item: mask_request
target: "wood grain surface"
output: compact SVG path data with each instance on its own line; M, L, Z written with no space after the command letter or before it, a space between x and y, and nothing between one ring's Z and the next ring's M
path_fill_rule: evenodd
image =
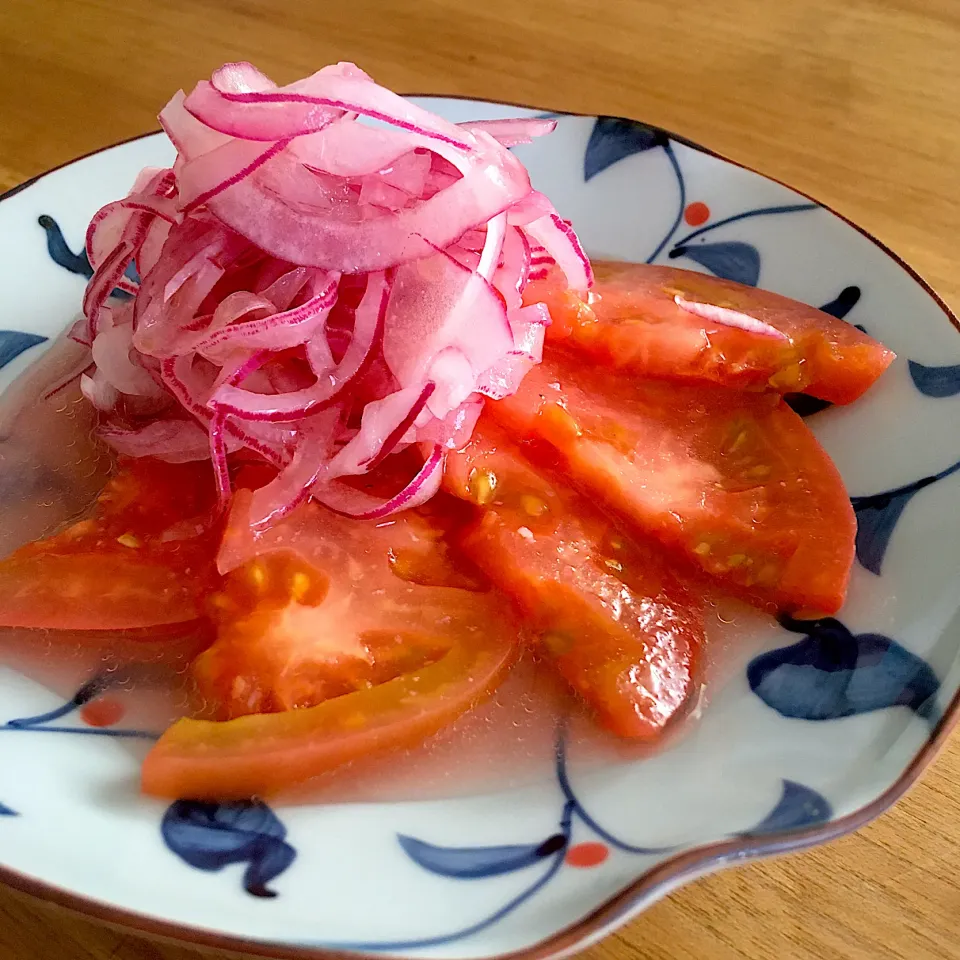
M960 2L956 0L697 0L481 0L351 0L347 3L284 0L1 0L0 16L0 190L98 147L155 127L155 114L176 88L190 85L226 59L249 59L284 83L337 59L351 59L398 91L446 93L516 101L562 110L632 116L673 130L822 199L878 236L918 269L955 308L960 307L960 273L957 269L960 211ZM826 960L960 958L960 740L956 740L903 803L860 833L809 853L716 875L676 893L585 955L592 960ZM0 960L196 960L209 954L102 927L11 892L0 891Z

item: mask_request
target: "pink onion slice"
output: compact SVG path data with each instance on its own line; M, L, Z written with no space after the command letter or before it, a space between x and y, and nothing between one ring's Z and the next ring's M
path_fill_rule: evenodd
M564 272L569 286L576 290L587 290L593 285L593 275L589 260L584 252L572 227L554 211L528 223L524 227L525 231L543 246Z
M260 292L260 296L272 303L278 312L287 311L295 299L304 287L311 279L311 272L301 266L286 270L274 280L266 284ZM261 277L257 283L262 283L268 277ZM281 267L286 266L280 263Z
M153 377L137 362L132 358L132 328L128 325L118 325L100 331L94 340L92 346L92 358L99 371L109 383L122 393L138 396L156 397L162 389Z
M486 235L479 262L476 268L476 274L488 281L492 279L500 260L507 228L506 213L501 213L490 220L487 226Z
M706 321L737 328L748 332L781 340L791 343L791 338L786 334L773 326L741 312L707 303L687 300L678 294L674 298L675 303L683 310Z
M513 348L513 340L503 299L486 280L468 269L443 251L430 258L413 262L398 269L390 304L382 351L387 364L403 387L425 382L428 377L437 382L438 392L444 394L452 381L430 367L438 355L452 347L459 351L475 374L487 369L499 357ZM452 405L457 406L474 389L471 382L456 385L465 392Z
M253 493L251 504L250 523L254 530L272 526L309 498L311 491L327 468L327 463L333 448L333 442L341 419L339 410L333 409L324 412L303 422L301 426L299 444L290 462L271 482Z
M432 450L423 466L416 475L400 492L387 499L378 498L348 486L341 481L334 481L328 484L317 484L311 490L311 495L321 503L338 513L362 520L376 520L383 519L402 510L411 509L426 502L439 490L442 479L445 456L442 448L438 444Z
M531 191L528 175L517 159L493 140L480 134L478 151L470 156L462 177L416 206L358 222L318 206L313 210L303 201L293 206L283 197L285 185L295 181L298 165L292 157L282 152L264 165L263 172L272 174L269 191L260 184L260 172L244 179L209 200L210 209L225 223L270 254L293 263L349 273L381 270L409 260L431 255L432 247L445 248L470 227L485 223Z
M110 294L120 280L135 252L136 246L133 241L123 240L104 259L87 286L83 302L83 312L92 325L96 316Z
M435 388L435 384L429 382L421 388L413 387L400 390L379 400L368 403L364 408L359 432L332 458L326 473L328 480L350 475L360 475L375 469L397 446L414 424Z
M180 208L184 214L204 204L232 186L241 182L283 150L288 141L277 141L266 146L237 140L230 140L216 150L199 156L185 163L180 173Z
M367 288L357 309L352 339L340 364L310 387L281 394L257 394L243 388L227 385L221 387L211 399L210 404L241 418L254 421L288 422L300 419L332 403L355 380L361 375L371 361L374 350L381 344L392 282L392 277L382 273L369 275Z
M484 405L483 397L477 394L472 394L443 419L433 418L426 424L417 427L417 437L418 441L439 445L446 450L459 450L469 441Z
M135 457L151 456L172 463L177 463L207 459L210 454L208 433L194 421L175 419L158 420L136 428L125 428L118 425L102 424L98 430L98 435L120 455Z
M269 141L287 139L315 131L347 113L365 116L404 130L444 142L463 150L471 149L472 137L459 131L457 127L427 112L363 76L325 74L321 72L283 88L268 90L231 90L216 73L211 82L201 81L184 102L185 108L208 127L249 141Z
M80 390L83 395L98 411L109 412L114 409L119 399L119 393L99 371L95 370L91 375L84 373L80 375Z
M216 411L211 419L209 427L209 439L210 457L212 461L219 508L224 511L229 503L232 491L227 458L226 438L224 432L225 416L220 411Z
M457 124L462 129L474 133L482 131L493 137L505 147L509 147L531 143L537 137L548 135L556 129L557 123L556 119L542 119L511 118L500 120L473 121Z
M224 350L240 348L247 350L269 349L276 351L300 345L310 339L323 324L336 302L339 277L335 277L316 295L299 307L279 313L270 311L259 317L240 323L233 322L218 329L201 342L196 349L211 360L223 355ZM272 306L268 300L256 298L262 302Z
M508 227L505 235L499 264L492 278L492 283L504 299L509 310L521 306L525 287L529 281L531 269L531 247L522 228Z

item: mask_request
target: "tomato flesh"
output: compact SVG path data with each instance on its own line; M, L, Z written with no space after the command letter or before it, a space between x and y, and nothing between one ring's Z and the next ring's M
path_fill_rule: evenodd
M210 704L202 719L183 719L167 731L147 758L143 770L143 790L157 796L226 799L273 795L374 751L413 745L471 709L497 686L515 660L520 627L493 591L426 585L398 576L390 557L397 549L428 550L436 531L425 536L420 519L400 517L380 525L342 518L315 504L308 504L257 538L248 537L249 493L237 493L225 541L233 570L210 607L218 623L218 641L195 662L193 673L201 699Z
M789 611L835 612L842 605L854 555L855 517L838 471L799 417L776 395L743 393L705 385L684 385L660 381L614 381L601 370L587 370L555 349L525 379L515 396L487 405L492 415L518 437L535 437L549 445L562 460L562 468L581 489L628 520L638 531L652 535L713 576L754 602Z
M0 626L76 630L119 630L159 626L195 620L203 614L203 599L219 580L214 563L218 537L211 521L213 486L208 464L168 464L152 460L134 460L123 463L100 495L88 517L47 538L28 543L0 562Z
M862 395L894 360L894 353L852 325L816 309L777 294L700 273L670 267L594 261L596 285L588 294L567 290L559 270L553 269L544 280L532 282L524 295L528 302L546 301L554 321L546 336L551 342L566 342L571 349L611 367L660 378L708 381L742 389L767 389L782 393L801 392L835 403L848 404ZM723 307L767 324L786 335L785 339L704 319L678 306L676 296L688 302Z
M703 643L703 609L680 579L661 546L632 540L524 460L519 451L495 426L482 419L465 449L449 457L445 479L446 489L483 507L481 517L459 536L459 544L496 585L515 599L535 631L540 651L593 709L602 726L623 737L652 740L686 707L698 678L698 662Z

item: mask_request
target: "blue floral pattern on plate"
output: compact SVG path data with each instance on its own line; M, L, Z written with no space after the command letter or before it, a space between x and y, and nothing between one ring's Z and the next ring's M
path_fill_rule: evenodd
M753 659L746 670L750 689L769 706L785 717L816 721L826 721L903 705L928 720L937 720L936 697L940 682L927 662L887 637L875 633L854 634L840 621L832 617L805 621L782 616L780 623L787 631L804 635L804 639L790 646L766 652Z

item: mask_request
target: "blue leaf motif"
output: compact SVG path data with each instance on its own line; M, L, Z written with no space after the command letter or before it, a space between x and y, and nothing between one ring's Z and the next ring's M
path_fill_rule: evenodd
M785 402L801 417L806 418L832 406L831 402L806 394L794 393L784 395Z
M938 366L927 366L910 360L908 364L910 375L916 387L922 394L934 398L946 398L955 396L960 393L960 365Z
M0 817L15 817L20 815L16 811L4 804L0 802Z
M474 879L495 876L526 868L537 863L543 858L556 853L567 845L567 838L562 834L556 834L539 844L478 847L444 847L432 845L406 835L398 835L398 841L408 856L423 868L438 875L460 879Z
M903 511L917 490L910 489L902 492L896 492L865 497L853 497L852 501L857 518L856 549L857 559L864 568L876 575L880 576L883 560L892 534Z
M43 214L38 219L38 223L46 233L48 253L55 263L71 272L89 279L93 274L93 269L90 263L85 249L81 249L80 254L74 254L65 241L59 224L49 215Z
M843 289L834 300L820 307L820 310L838 319L844 319L859 301L862 296L860 286L852 285Z
M828 801L815 790L785 778L782 782L782 792L778 803L768 816L750 830L739 835L750 836L794 830L827 822L832 816L832 808Z
M747 667L747 678L752 691L769 706L785 717L815 721L830 720L902 705L929 719L933 718L939 681L926 661L910 652L898 643L882 635L869 633L853 635L845 625L833 617L804 621L782 616L780 623L789 631L806 635L798 643L759 655Z
M30 348L46 341L46 337L24 332L0 330L0 369L23 352Z
M883 561L891 536L902 513L914 495L928 486L960 470L960 461L938 473L925 477L896 489L876 494L852 497L851 501L857 517L856 554L858 560L863 567L876 575L880 575Z
M669 254L670 259L686 257L700 264L717 276L755 287L759 279L760 269L760 254L753 245L738 241L723 241L685 246L681 245L672 249Z
M247 892L257 897L272 897L277 895L266 886L289 867L296 857L296 850L285 841L286 828L268 806L259 802L242 802L219 804L180 800L171 805L165 813L161 826L162 837L169 849L191 866L206 871L216 871L229 864L247 863L243 884Z
M587 145L584 161L584 180L588 181L621 159L661 146L667 146L668 138L664 131L630 120L616 117L600 116L596 121Z

